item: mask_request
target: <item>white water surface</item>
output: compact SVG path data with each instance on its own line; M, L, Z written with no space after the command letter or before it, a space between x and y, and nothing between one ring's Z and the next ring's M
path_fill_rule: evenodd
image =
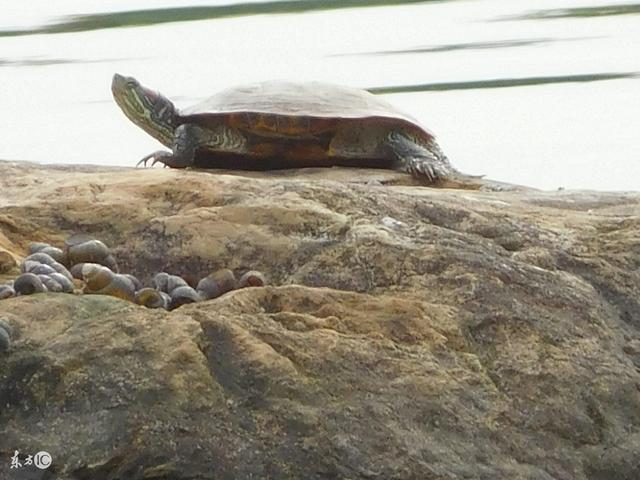
M70 33L0 37L0 158L55 163L87 163L109 165L134 165L138 159L161 146L126 119L111 98L110 83L113 72L132 75L174 99L179 107L192 104L227 86L269 79L320 80L365 88L484 80L593 74L640 72L640 14L573 18L522 20L515 17L540 10L625 3L618 1L543 0L539 1L461 0L455 1L271 15L259 15ZM434 133L457 169L495 179L549 189L560 187L611 190L640 190L640 77L584 83L557 83L517 87L389 94L384 97L416 118ZM68 15L187 5L183 2L164 0L87 2L75 0L0 2L0 30L49 25ZM493 48L463 48L434 52L391 54L366 54L373 52L521 40L535 43ZM188 5L211 5L230 2L188 1Z

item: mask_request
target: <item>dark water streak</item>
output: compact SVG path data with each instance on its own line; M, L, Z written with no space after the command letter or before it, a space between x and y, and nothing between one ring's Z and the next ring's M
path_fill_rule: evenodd
M285 0L278 0L270 2L254 3L243 3L215 6L179 7L139 10L63 17L61 22L28 29L0 30L0 37L78 32L125 27L154 25L166 23L191 21L240 16L272 14L286 14L339 9L431 3L444 0Z
M423 53L439 53L463 50L476 50L522 47L537 45L543 45L555 42L566 41L582 41L600 38L602 37L592 37L549 38L520 39L485 42L473 42L454 44L448 44L410 48L410 49L376 51L366 52L362 52L330 55L335 57L350 56L372 56L395 55Z
M611 73L540 77L493 79L477 81L459 82L450 82L381 87L374 87L366 89L372 93L379 94L403 93L433 91L442 91L476 89L500 88L549 84L583 82L589 82L611 80L640 78L640 72L622 72L618 73Z
M54 58L53 58L27 57L17 60L0 59L0 67L23 67L46 66L56 65L75 64L105 63L134 61L139 61L141 58L121 58L89 59Z
M586 7L565 8L541 10L523 15L502 18L497 20L544 20L570 18L587 18L605 16L611 16L633 14L640 14L640 4L619 4L613 5Z

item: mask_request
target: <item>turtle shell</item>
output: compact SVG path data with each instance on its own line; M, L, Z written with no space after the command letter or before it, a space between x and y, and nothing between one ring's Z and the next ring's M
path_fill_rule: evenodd
M430 131L419 125L415 119L397 109L380 98L364 90L318 82L298 83L279 81L271 81L226 89L196 105L179 111L179 123L195 123L205 126L223 123L229 126L257 135L287 138L311 137L324 133L329 133L352 123L360 125L385 126L387 130L396 128L408 131L414 136L429 142L434 136Z

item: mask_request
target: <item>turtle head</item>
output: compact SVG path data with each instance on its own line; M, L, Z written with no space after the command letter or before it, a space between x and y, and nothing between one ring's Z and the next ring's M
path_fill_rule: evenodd
M111 88L115 101L129 119L166 146L171 146L177 124L177 110L170 100L156 91L143 86L135 78L120 75L116 73L113 77Z

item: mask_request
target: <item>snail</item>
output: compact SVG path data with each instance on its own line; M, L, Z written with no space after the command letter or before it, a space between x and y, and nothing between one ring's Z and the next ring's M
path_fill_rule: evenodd
M162 308L168 310L171 302L171 297L165 292L152 288L146 287L135 292L135 302L140 305L150 308Z
M44 249L31 254L25 258L21 265L21 270L24 274L28 273L35 274L46 288L46 291L72 293L74 288L71 273L60 263L48 254L44 253ZM33 289L33 292L39 291L39 287L32 277L25 277L28 279L20 282L25 282L21 288L26 289L25 292Z
M0 300L13 297L17 294L16 293L12 285L4 284L5 285L0 285Z
M133 283L135 291L137 291L143 288L141 283L140 280L133 275L129 274L121 274L124 275L126 277Z
M184 279L179 276L175 275L169 275L167 279L166 291L171 294L175 289L182 287L189 287L188 283Z
M228 269L222 269L208 275L200 280L196 288L199 294L206 300L216 298L231 290L238 288L238 283L232 271Z
M50 276L42 274L38 274L37 276L45 287L46 287L46 291L51 292L58 293L63 291L62 285L52 278Z
M50 244L46 243L38 242L31 242L28 247L28 250L29 254L32 254L40 251L45 248L50 247Z
M51 266L33 261L25 261L21 266L22 273L33 273L37 275L47 275L51 273L57 273L55 269Z
M153 283L155 287L159 290L169 294L176 288L184 286L188 286L188 284L185 280L180 277L176 275L172 275L165 272L160 272L153 277Z
M48 255L58 262L62 264L66 264L66 258L64 253L62 249L52 246L46 243L33 242L29 244L29 254L40 253L44 253Z
M32 273L23 273L16 278L14 282L13 288L17 295L29 295L29 294L45 292L48 290L38 276Z
M224 269L211 273L199 281L195 289L182 277L164 272L156 274L153 278L153 288L144 287L134 275L118 273L117 262L104 242L83 234L77 234L69 237L65 242L64 250L41 242L34 242L29 245L29 254L22 263L20 268L22 273L12 282L0 286L0 299L41 292L61 292L74 293L74 279L82 280L85 284L82 293L111 295L150 308L161 308L172 310L182 305L218 297L229 291L246 287L261 286L266 284L264 275L260 272L252 270L246 272L238 281L232 270Z
M172 275L165 272L160 272L154 276L153 283L158 291L161 293L167 294L171 298L167 309L172 310L188 303L194 303L202 300L201 295L194 289L182 278L176 275Z
M266 280L264 276L261 272L255 270L251 270L242 275L238 283L239 284L238 288L253 287L263 286L266 284Z
M169 306L169 310L173 310L183 305L190 303L198 302L202 300L202 298L195 289L187 285L179 286L171 291L169 295L171 299Z
M74 265L69 269L69 270L73 278L81 280L83 279L82 272L83 268L85 268L85 265L92 265L98 267L102 266L102 265L95 263L79 263Z
M69 237L65 242L65 248L64 252L67 260L68 265L73 266L79 263L97 263L107 267L114 272L118 272L118 268L117 263L110 250L102 241L94 239L86 235L79 234Z
M82 269L82 277L85 282L84 293L109 295L133 302L135 301L135 288L134 283L131 279L124 275L112 272L109 268L101 265L86 263Z
M51 268L55 271L64 275L71 280L72 277L68 269L62 264L49 255L43 252L38 252L31 254L24 259L21 265L21 272L24 273L32 271L31 269L35 268L35 264L44 265ZM37 273L36 271L31 273ZM42 273L46 274L44 271Z
M48 275L48 277L60 284L62 288L62 292L67 293L73 293L75 287L73 283L69 278L62 274L57 272L55 272Z

